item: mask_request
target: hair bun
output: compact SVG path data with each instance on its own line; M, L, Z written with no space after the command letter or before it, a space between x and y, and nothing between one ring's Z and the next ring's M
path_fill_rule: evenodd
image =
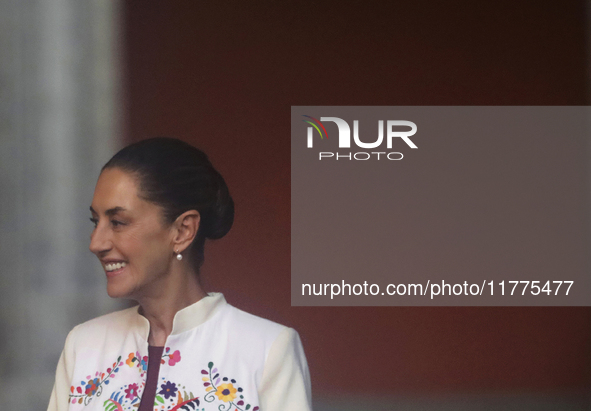
M158 137L137 142L124 148L114 155L103 168L118 167L135 175L139 182L138 196L162 207L164 219L169 223L174 222L177 217L189 210L196 210L201 214L199 230L193 242L192 253L197 268L202 264L205 239L218 239L226 235L232 226L234 218L234 204L226 184L220 173L216 171L205 153L187 143L177 139L162 137Z
M234 203L227 186L222 176L212 167L212 171L215 176L215 184L217 187L214 203L211 205L210 209L206 211L208 214L204 220L204 236L209 239L219 239L226 235L232 227L234 219Z

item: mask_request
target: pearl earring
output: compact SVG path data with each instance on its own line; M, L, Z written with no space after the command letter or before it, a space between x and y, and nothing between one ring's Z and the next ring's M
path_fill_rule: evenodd
M182 258L182 253L181 255L178 251L174 251L177 253L176 257L178 261L181 261L183 257Z

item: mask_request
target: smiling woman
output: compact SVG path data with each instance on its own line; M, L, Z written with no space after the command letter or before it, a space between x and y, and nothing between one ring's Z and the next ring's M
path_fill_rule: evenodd
M250 410L310 410L311 406L309 372L299 337L294 330L246 313L229 305L221 294L204 292L199 281L199 269L204 259L204 241L223 237L232 228L234 204L224 181L203 152L179 140L167 138L154 138L131 145L118 152L103 168L98 180L90 209L95 227L91 236L90 249L100 260L105 272L109 297L135 299L139 306L100 317L75 327L69 334L57 368L55 385L48 410L110 410L136 409L140 411L157 409Z
M137 189L137 177L119 168L106 168L101 174L96 186L93 204L90 208L95 228L91 236L90 250L96 255L102 263L107 277L107 292L111 298L131 298L142 302L146 297L164 293L168 283L176 285L184 284L183 289L191 288L202 297L204 296L199 286L196 270L190 263L178 264L171 257L171 251L180 256L190 246L199 225L200 215L196 210L189 210L182 214L172 226L164 220L162 207L142 199ZM192 275L185 275L185 271L190 271Z

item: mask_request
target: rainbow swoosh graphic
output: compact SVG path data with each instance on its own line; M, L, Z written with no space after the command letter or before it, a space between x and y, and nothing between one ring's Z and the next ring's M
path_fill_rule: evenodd
M314 123L310 121L306 120L302 120L305 122L311 125L317 130L320 135L321 139L323 139L325 135L328 140L328 138L326 130L320 121L312 117L307 115L302 115L314 121ZM320 128L315 124L316 122L322 129L324 132L324 136Z

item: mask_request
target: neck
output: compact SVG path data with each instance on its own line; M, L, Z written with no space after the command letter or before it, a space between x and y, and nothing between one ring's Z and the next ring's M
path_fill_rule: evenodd
M150 322L150 331L148 339L149 345L156 346L165 346L167 338L172 332L174 318L176 313L182 309L202 299L207 295L203 290L196 274L190 270L184 270L180 268L175 272L171 272L160 281L154 285L152 292L137 298L141 308L139 312Z

